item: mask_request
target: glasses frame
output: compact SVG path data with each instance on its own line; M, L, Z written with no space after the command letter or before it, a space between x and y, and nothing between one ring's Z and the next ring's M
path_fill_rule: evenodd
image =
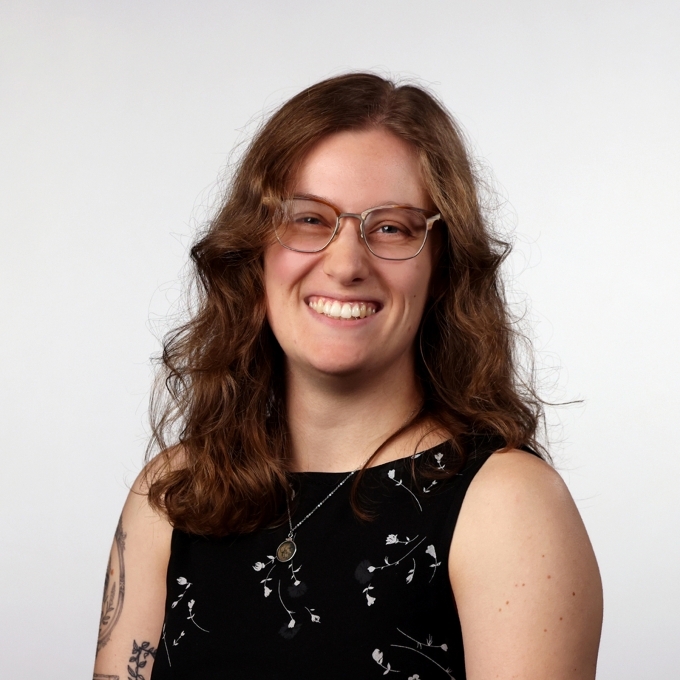
M311 195L296 195L282 201L284 203L289 200L300 200L313 201L330 207L336 213L336 222L332 233L326 244L320 248L313 250L302 250L289 246L282 242L276 229L276 222L273 227L277 240L281 246L294 252L313 254L321 252L330 245L338 233L341 219L346 218L353 218L359 220L359 232L362 240L371 254L380 259L392 261L405 261L417 257L423 249L427 240L429 233L435 222L441 219L441 214L435 211L418 208L408 205L390 204L373 207L359 213L341 212L339 208L328 201ZM426 227L425 238L415 254L402 258L392 258L379 255L372 250L365 236L364 224L367 218L373 211L390 208L406 209L423 214L426 218Z

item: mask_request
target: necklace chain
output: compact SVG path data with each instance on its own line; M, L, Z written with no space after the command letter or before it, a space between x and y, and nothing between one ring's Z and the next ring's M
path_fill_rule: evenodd
M281 562L289 562L298 550L294 540L295 531L308 519L359 470L369 461L373 454L359 466L350 472L311 510L293 527L288 494L286 491L286 504L289 527L290 530L287 538L278 547L276 553L276 558ZM408 416L404 424L408 423L417 410L413 410Z
M328 495L324 498L304 517L293 527L288 498L286 494L286 501L290 531L289 533L289 537L293 537L296 530L315 512L344 484L348 481L350 477L354 475L360 468L358 468L348 473L340 482Z

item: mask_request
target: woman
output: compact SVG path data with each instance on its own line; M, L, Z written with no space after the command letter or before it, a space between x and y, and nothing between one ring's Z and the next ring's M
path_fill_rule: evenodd
M156 402L155 440L162 452L137 480L121 515L107 576L95 678L368 678L397 673L404 678L594 678L601 621L601 587L594 555L579 515L560 477L539 457L535 434L541 415L540 402L520 379L514 361L513 331L503 299L498 270L508 248L494 237L483 217L475 177L459 131L446 110L418 86L398 86L372 74L351 74L321 82L291 99L262 127L240 163L219 214L192 250L200 294L194 317L166 340L163 357L169 404Z

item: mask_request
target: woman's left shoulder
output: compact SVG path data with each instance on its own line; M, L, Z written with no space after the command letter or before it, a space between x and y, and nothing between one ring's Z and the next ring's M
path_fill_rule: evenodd
M493 453L477 473L471 483L462 506L452 542L451 558L454 568L461 551L469 557L479 551L481 558L485 549L492 550L495 555L506 553L504 557L520 553L527 558L526 548L551 544L553 550L574 549L577 545L591 552L590 543L578 510L566 485L557 471L539 457L525 451L515 449ZM541 551L541 559L547 558L551 552Z
M558 505L563 503L573 508L573 500L562 478L554 468L538 456L527 451L516 449L498 451L492 454L481 468L471 483L468 495L471 499L470 503L477 502L493 502L506 504L512 500L519 502L527 495L526 500L541 501Z
M566 485L555 469L534 455L518 449L492 454L471 482L460 512L449 553L449 572L464 635L469 678L494 677L561 678L594 678L602 612L601 582L595 556L582 520Z

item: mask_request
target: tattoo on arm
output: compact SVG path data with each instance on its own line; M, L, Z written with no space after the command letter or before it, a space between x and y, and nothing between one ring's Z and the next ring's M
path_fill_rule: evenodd
M135 640L133 644L132 652L129 660L128 671L128 680L146 680L140 671L147 665L147 660L150 655L154 660L157 652L156 648L152 647L149 641L145 641L140 644Z
M123 531L122 520L122 515L116 529L114 540L114 548L108 563L105 581L98 640L97 645L97 652L106 645L120 617L122 611L125 591L125 577L124 556L126 535ZM101 675L100 678L111 678L118 680L117 676L107 676ZM117 573L118 579L114 578Z

